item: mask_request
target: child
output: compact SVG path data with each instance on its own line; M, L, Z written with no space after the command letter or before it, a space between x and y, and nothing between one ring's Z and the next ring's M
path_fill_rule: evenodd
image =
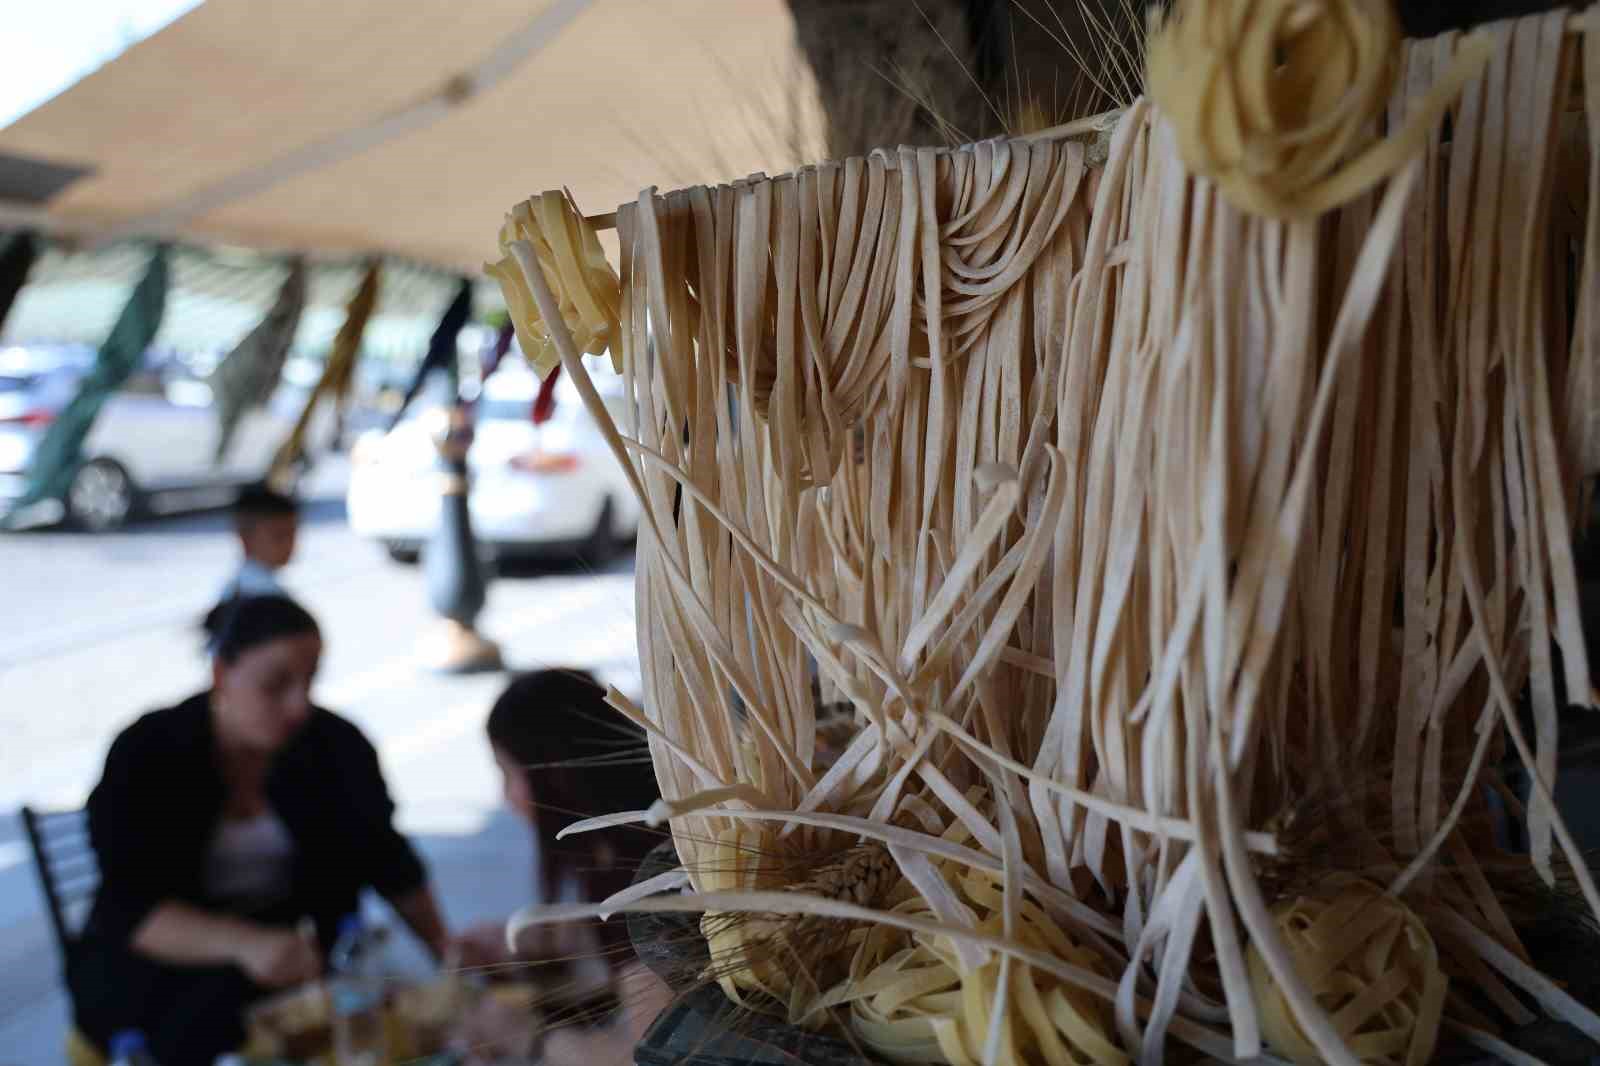
M243 559L236 574L225 587L221 599L226 600L239 596L284 595L275 573L290 561L295 549L298 527L297 505L293 499L263 485L253 485L241 490L233 509L235 530L242 546Z

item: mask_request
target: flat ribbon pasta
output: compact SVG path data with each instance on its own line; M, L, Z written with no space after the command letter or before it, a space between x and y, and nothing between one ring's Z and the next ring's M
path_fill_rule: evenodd
M1447 988L1434 940L1419 918L1405 905L1367 880L1342 876L1310 896L1298 896L1274 907L1273 918L1297 960L1299 973L1329 1013L1346 1044L1363 1062L1415 1066L1429 1062L1437 1040ZM1260 1010L1263 1030L1272 1046L1298 1063L1320 1063L1322 1058L1302 1034L1260 955L1252 947L1248 959L1254 997Z
M1021 964L1006 964L996 955L977 968L965 968L953 944L942 937L914 936L882 925L869 930L859 946L848 984L829 997L831 1003L849 1002L853 1033L875 1052L890 1061L974 1066L985 1061L997 983L1010 983L994 1061L1005 1066L1039 1061L1054 1066L1122 1066L1131 1060L1112 1034L1109 1009L1093 996ZM1089 946L1071 937L1032 901L1024 901L1014 935L1018 942L1095 972L1105 973L1104 963ZM946 864L944 871L976 917L976 931L997 935L1003 932L1002 895L998 873L976 870L959 871ZM896 911L925 917L931 913L925 899L905 889Z
M593 227L586 222L568 193L549 190L513 207L500 230L501 260L485 265L485 271L499 282L522 350L541 378L561 363L546 324L542 320L520 268L508 250L512 241L525 240L531 244L546 275L556 282L552 287L560 302L562 318L581 352L595 356L610 351L613 366L621 373L619 338L620 281L605 257Z

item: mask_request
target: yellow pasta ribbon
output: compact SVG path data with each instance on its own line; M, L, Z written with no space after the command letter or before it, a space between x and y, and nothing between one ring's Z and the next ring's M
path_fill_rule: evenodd
M620 333L620 281L605 257L594 228L587 223L568 193L549 190L515 206L507 216L499 234L501 260L485 264L485 271L499 282L522 350L541 378L561 363L559 357L519 267L509 250L513 241L529 242L560 303L562 318L578 347L586 354L597 355L610 352L614 369L621 370Z
M732 1002L753 1008L749 993L780 1003L789 999L791 959L776 956L769 945L778 942L786 922L781 916L744 916L708 910L700 924L708 945L717 981ZM710 892L767 890L782 887L761 859L775 847L775 836L765 828L738 824L717 833L710 847L710 859L698 872L702 891Z
M1149 95L1172 125L1183 161L1190 170L1214 181L1228 201L1242 211L1282 219L1310 218L1349 202L1394 173L1426 145L1429 134L1466 82L1483 70L1492 49L1478 34L1463 39L1455 60L1425 99L1418 101L1400 130L1378 139L1374 129L1390 99L1399 64L1401 31L1389 0L1190 0L1180 4L1175 17L1153 23L1146 57Z
M1344 1042L1363 1062L1401 1066L1421 1066L1430 1060L1436 1044L1448 982L1440 966L1436 946L1426 927L1408 907L1369 881L1342 876L1314 895L1293 898L1274 907L1273 918L1295 958L1298 972L1332 1018ZM1274 1048L1297 1063L1318 1063L1323 1060L1302 1033L1262 957L1252 945L1248 958L1251 985L1265 1035Z
M996 1062L1005 1066L1037 1062L1053 1066L1125 1066L1131 1059L1116 1042L1106 1005L1092 995L1018 962L1004 968L998 954L976 969L964 970L952 943L944 937L912 935L881 925L866 933L854 959L847 991L832 998L850 1004L852 1032L868 1047L890 1062L979 1066L984 1060L996 989L1003 973L1010 986L1006 1012L1001 1019ZM1107 972L1097 953L1059 927L1040 907L1025 899L1014 935L1017 943L1103 975ZM988 871L957 869L945 864L944 872L976 915L975 931L998 936L1005 933L999 875ZM931 915L926 902L907 886L895 911L922 917Z

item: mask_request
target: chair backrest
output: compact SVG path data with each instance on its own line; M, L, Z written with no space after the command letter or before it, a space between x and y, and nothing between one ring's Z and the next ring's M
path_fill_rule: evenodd
M99 871L96 856L90 843L86 813L83 809L44 811L25 806L21 810L22 822L33 854L36 871L64 964L72 957L99 884Z

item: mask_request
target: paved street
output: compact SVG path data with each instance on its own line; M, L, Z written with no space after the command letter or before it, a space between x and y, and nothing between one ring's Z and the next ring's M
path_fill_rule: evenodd
M89 536L53 530L0 537L0 829L0 1066L51 1066L59 1062L65 1005L55 978L58 963L15 811L23 802L45 807L81 805L113 735L138 713L174 702L204 686L207 669L197 625L231 570L236 554L226 516L214 513L142 523L116 535ZM328 645L316 693L320 703L357 721L377 747L405 829L428 856L452 922L502 916L527 898L531 856L526 834L499 807L499 780L481 733L485 714L505 675L442 679L418 671L415 651L431 620L419 569L392 564L376 547L352 536L342 518L343 467L330 463L312 482L296 561L283 573L284 584L318 616ZM520 566L496 578L480 628L502 644L509 665L518 671L552 664L584 666L625 691L637 693L631 567L626 562L597 574L574 565Z

